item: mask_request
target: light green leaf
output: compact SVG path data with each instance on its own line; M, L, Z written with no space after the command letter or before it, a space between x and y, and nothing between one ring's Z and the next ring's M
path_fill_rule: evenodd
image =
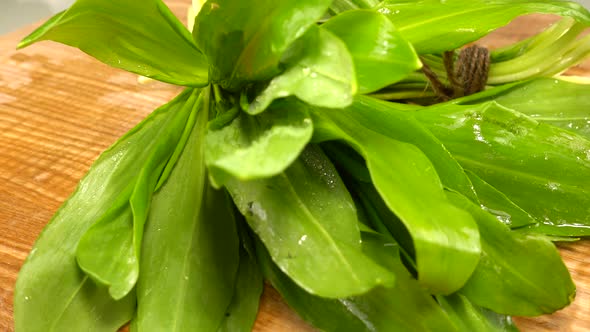
M206 136L205 159L213 185L222 186L229 176L243 181L275 176L284 171L299 155L311 138L313 131L313 126L305 106L293 99L291 102L276 101L265 113L255 116L251 116L242 112L230 124L219 130L210 130Z
M287 61L285 65L287 69L281 74L272 79L269 84L255 99L246 111L251 114L257 114L262 112L270 105L273 100L293 95L309 104L324 107L337 108L346 107L350 104L357 89L353 59L346 46L340 39L327 30L313 26L293 47L299 51L291 51L299 54L291 56Z
M146 228L141 259L142 267L137 287L138 311L134 323L136 331L216 331L219 325L224 319L226 310L232 298L234 285L239 262L239 245L234 217L229 199L224 192L212 189L208 184L204 159L203 145L208 115L206 107L198 110L197 121L177 163L166 182L154 196Z
M96 281L109 287L109 292L114 299L119 299L126 295L135 286L139 273L139 262L144 226L153 192L164 168L175 151L184 131L190 131L193 125L196 112L195 108L200 106L199 92L188 90L175 100L161 108L170 108L169 116L156 131L149 141L143 142L141 147L145 152L147 157L131 171L135 176L117 197L113 205L84 235L80 240L76 253L77 260L80 268Z
M456 330L453 324L430 295L418 283L404 267L398 255L397 244L385 241L380 236L376 234L363 233L363 248L368 254L396 274L396 284L393 288L379 287L361 295L342 299L328 299L315 296L306 292L295 284L273 264L268 254L262 245L257 246L257 253L265 276L280 293L290 306L294 309L306 320L323 331L381 331L385 332L404 331L432 331L451 332Z
M210 0L203 7L197 17L193 33L200 48L208 57L211 62L211 70L212 80L221 83L226 89L237 90L246 82L268 80L280 72L278 67L282 55L293 42L301 36L324 15L333 0L260 0L255 3L239 0Z
M205 86L208 82L208 66L206 58L196 47L187 29L182 25L161 0L77 0L68 10L56 15L28 36L19 44L19 48L44 40L51 40L75 47L111 66L129 71L137 74L173 84L198 87Z
M494 30L505 25L518 16L534 13L554 14L572 17L585 24L590 24L590 13L578 3L558 0L539 1L521 0L411 0L407 1L385 0L375 9L384 14L387 15L405 39L412 43L419 54L441 53L448 50L452 50L474 41Z
M424 153L414 145L392 138L397 128L414 122L410 121L395 123L385 115L380 114L379 108L367 107L371 103L370 98L365 98L350 107L340 110L331 110L325 109L314 111L312 117L319 137L345 140L358 151L365 159L374 184L386 204L403 222L413 239L417 262L419 281L433 293L449 294L458 289L465 283L477 265L480 253L479 233L473 218L466 212L457 208L448 201L445 195L443 186L434 166ZM415 140L423 140L422 144L435 151L434 142L426 140L427 135ZM447 271L454 271L452 277ZM382 110L388 109L382 106Z
M120 301L114 301L109 294L107 289L94 284L91 279L80 270L76 261L76 249L81 238L93 224L102 218L113 206L122 193L129 192L129 185L135 183L140 166L149 158L150 154L145 148L152 142L168 119L183 106L189 95L185 92L167 106L160 108L119 140L100 156L80 183L77 189L58 211L40 236L21 270L16 284L14 301L15 311L15 331L39 332L75 330L76 331L112 331L120 327L131 318L135 309L135 294L131 294Z
M481 97L474 95L470 98L465 100L457 100L457 103L465 105L479 103L488 100L493 100L505 106L527 115L538 122L550 124L576 133L590 139L590 97L590 84L578 84L554 78L540 78L511 85L509 87L492 89Z
M397 82L421 67L421 63L411 44L405 40L386 16L371 10L356 10L343 13L327 21L322 27L333 33L345 43L353 58L358 86L359 93L370 93Z
M469 211L474 217L480 229L482 244L482 256L477 268L470 279L459 292L464 295L471 301L479 306L487 308L501 314L524 316L535 316L553 312L566 306L572 301L575 295L575 288L568 271L554 245L543 236L522 234L512 231L493 216L458 194L449 193L449 198L460 207Z
M243 182L236 180L228 181L226 185L237 207L246 218L250 226L267 247L274 262L297 284L310 293L324 297L335 298L361 294L379 285L392 285L394 276L367 258L361 251L357 216L353 201L332 164L316 146L309 146L303 153L285 172L272 178Z
M539 223L531 215L515 204L501 192L484 181L472 172L467 171L468 174L475 188L482 208L486 211L493 215L499 220L511 228L518 228Z
M538 122L531 118L493 102L479 105L467 106L448 105L434 106L414 113L417 119L424 123L445 145L463 166L503 193L512 201L540 222L546 225L546 232L550 235L566 235L577 236L590 235L590 141L571 132L549 125Z

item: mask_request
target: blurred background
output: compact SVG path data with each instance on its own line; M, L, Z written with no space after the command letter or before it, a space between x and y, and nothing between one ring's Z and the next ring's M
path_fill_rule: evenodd
M74 0L0 0L0 34L8 33L21 27L48 17L66 8L74 2ZM577 0L588 8L590 8L590 0Z

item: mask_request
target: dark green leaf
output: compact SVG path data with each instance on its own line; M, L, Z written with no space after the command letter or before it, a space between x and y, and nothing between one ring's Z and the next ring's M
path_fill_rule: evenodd
M157 110L145 120L124 136L100 156L80 183L74 193L56 214L40 236L22 268L16 285L14 302L15 310L15 326L17 331L37 331L41 332L74 330L79 331L113 331L132 318L135 307L135 294L131 294L120 301L113 301L106 288L96 286L77 266L75 254L79 241L91 226L113 208L113 204L122 193L129 192L129 186L135 182L141 165L149 158L150 154L145 148L151 143L171 116L182 108L189 94L185 93L170 104Z
M502 314L525 316L534 316L553 312L566 306L572 301L575 295L575 288L568 271L554 245L543 236L529 235L513 232L493 216L458 194L449 193L449 198L460 207L469 211L475 218L480 229L482 245L482 257L472 276L460 292L471 301L479 306L487 308Z
M411 44L405 40L386 16L371 10L357 10L343 13L327 21L322 27L332 32L345 43L353 58L358 86L359 93L369 93L380 89L397 82L422 66Z
M203 145L208 115L205 107L198 110L198 118L185 147L168 179L154 196L146 229L141 259L142 267L137 287L138 311L134 323L138 331L216 331L225 316L226 309L230 303L239 262L239 246L234 217L228 197L224 192L212 189L208 184L204 156Z
M447 314L453 321L460 331L495 332L518 332L518 329L509 316L501 315L480 307L474 306L466 297L459 294L455 294L448 296L440 296L436 298L438 302Z
M250 332L255 322L258 312L260 298L262 294L264 285L263 281L263 277L255 255L254 248L246 248L252 246L243 242L251 239L244 239L246 235L242 234L242 245L240 249L240 261L235 283L233 296L230 305L226 310L225 317L220 326L217 332Z
M393 122L392 118L405 119L402 115L386 107L366 107L372 103L371 98L364 98L349 108L338 110L323 109L314 111L312 115L316 132L319 137L344 140L356 149L365 159L374 184L386 204L404 223L413 238L418 269L419 281L432 292L448 294L460 288L470 276L477 264L480 254L479 234L475 222L467 212L457 208L447 200L443 187L434 166L421 150L415 146L393 138L400 134L397 129L415 123L406 117L405 121ZM445 156L446 151L426 134L418 136L419 131L408 136L435 151L438 147L440 156ZM459 171L459 179L465 175L457 165L447 163ZM445 159L440 160L441 165L448 161L454 162L447 154ZM454 271L452 277L447 271Z
M257 114L262 112L276 99L293 95L309 104L324 107L339 108L348 106L352 103L352 99L357 89L354 64L352 57L343 41L327 30L313 26L308 31L297 43L294 47L300 50L300 55L290 57L285 64L286 70L281 74L272 79L267 87L256 98L246 111L251 114Z
M199 106L202 99L198 99L198 92L189 90L172 102L162 107L171 109L167 118L148 141L142 143L142 148L148 156L141 164L137 164L136 168L128 171L136 176L117 197L113 207L83 235L79 242L76 254L79 266L96 281L109 286L109 292L114 299L119 299L126 295L135 285L139 274L139 262L144 226L153 192L164 168L176 149L184 131L190 131L193 125L196 112L195 108Z
M19 49L41 40L52 40L78 48L106 64L148 77L170 83L189 86L205 86L208 82L208 65L205 57L196 47L188 31L176 18L161 0L78 0L68 10L57 15L44 24L27 37L19 44Z
M505 25L518 16L533 13L541 13L554 14L572 17L585 24L590 24L590 14L584 7L577 3L557 0L539 1L521 0L409 0L404 1L386 0L376 7L378 11L388 16L404 37L411 42L420 54L437 53L455 49L480 38L497 28Z
M242 113L227 126L219 130L210 130L206 135L205 157L212 181L217 186L222 186L229 176L243 181L275 176L284 171L299 155L311 138L313 131L313 126L304 104L295 101L289 102L276 101L265 113L256 116L252 116Z
M540 222L546 224L546 234L579 236L590 235L590 141L571 132L549 125L538 122L531 118L493 102L480 105L466 106L449 105L435 106L413 113L419 120L428 126L431 130L445 145L461 164L498 190Z
M245 215L251 227L264 243L277 265L296 283L308 292L319 296L335 298L361 294L379 285L393 283L394 276L373 262L361 252L359 231L354 203L333 166L317 147L311 146L283 173L272 178L245 182L232 179L226 185L241 213Z
M232 89L239 88L245 81L260 81L267 80L279 73L278 65L283 54L294 41L305 33L308 28L324 15L332 0L260 0L255 3L239 0L219 0L206 2L196 19L194 33L195 39L200 48L208 57L211 62L211 71L213 80L221 83L225 88Z

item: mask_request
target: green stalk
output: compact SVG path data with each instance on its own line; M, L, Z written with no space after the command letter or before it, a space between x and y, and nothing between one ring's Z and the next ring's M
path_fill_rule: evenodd
M590 56L590 35L588 35L583 38L579 40L572 44L569 50L563 55L559 61L551 66L545 71L541 74L544 76L553 76L561 73L571 67L576 65L581 62L589 56Z
M538 75L552 67L556 61L562 57L570 49L572 44L580 33L584 30L584 25L576 23L556 41L545 47L550 42L544 41L522 55L511 60L490 65L488 84L501 84L533 77Z

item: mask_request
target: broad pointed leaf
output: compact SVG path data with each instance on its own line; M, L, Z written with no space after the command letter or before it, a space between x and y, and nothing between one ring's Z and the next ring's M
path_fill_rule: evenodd
M590 13L578 3L558 0L542 1L514 0L411 0L407 1L385 0L375 9L389 17L399 31L416 49L420 54L439 53L455 49L480 38L492 31L507 24L518 16L534 13L554 14L572 17L585 24L590 24Z
M211 63L212 79L229 89L236 89L249 81L262 81L267 80L279 73L279 63L283 54L292 43L301 36L324 15L333 0L260 0L254 4L248 1L234 0L209 0L203 7L197 17L193 33L200 48L208 57Z
M361 295L342 299L328 299L315 296L306 292L295 284L273 264L262 245L258 246L257 254L265 275L276 289L280 292L290 306L294 309L306 320L318 328L325 331L393 331L434 331L449 332L456 331L454 325L426 290L420 286L404 267L398 256L397 246L393 243L383 241L379 235L363 233L363 247L366 252L396 274L396 284L393 288L380 287Z
M494 216L503 223L512 228L518 228L539 223L532 216L514 203L501 192L484 181L472 172L467 171L468 174L475 188L482 208Z
M293 281L308 292L322 297L339 298L363 293L379 285L391 285L394 279L393 275L370 260L361 251L357 216L353 201L333 166L318 148L313 146L306 149L300 157L283 173L272 178L243 182L236 180L228 181L226 185L237 207L246 218L251 227L268 249L273 260Z
M529 235L513 232L493 216L458 194L449 193L449 198L460 207L468 210L475 218L481 231L482 249L482 256L477 268L470 279L459 292L464 295L471 301L479 306L491 309L497 313L522 316L534 316L553 312L567 306L573 299L575 295L575 288L568 271L554 245L545 237L537 235Z
M224 192L212 189L208 184L204 159L203 145L208 115L204 107L198 110L197 121L183 151L168 179L154 196L146 229L141 262L142 268L137 288L138 310L134 323L136 331L216 331L220 323L224 320L226 310L233 296L233 288L239 261L239 244L236 229L235 221L229 199Z
M451 318L460 331L496 332L517 332L519 331L510 316L502 315L484 308L479 307L470 302L465 296L458 294L454 294L449 296L437 296L437 301L450 318Z
M251 240L243 238L248 235L242 234L242 245L240 248L240 261L235 283L232 300L226 311L224 319L221 323L217 331L220 332L251 332L258 313L260 299L263 291L264 283L263 276L255 255L254 248L248 248L253 245L244 243L245 240Z
M161 0L77 0L69 9L55 16L40 27L22 41L18 46L21 48L42 40L51 40L75 47L109 65L158 80L179 85L200 87L208 84L208 66L206 58L197 48L188 32Z
M512 201L545 225L547 234L579 236L590 235L590 141L574 133L546 124L540 123L529 117L493 102L470 106L445 105L430 107L414 113L417 119L424 123L445 145L463 166L503 193Z
M305 106L301 103L276 101L265 113L255 116L251 116L242 112L228 125L219 130L210 130L206 135L205 157L212 181L217 186L222 186L228 177L234 177L243 181L275 176L283 172L299 155L311 138L313 131L313 126Z
M142 148L148 156L142 164L138 164L135 169L128 171L136 176L118 196L114 207L109 211L86 232L79 242L76 254L79 266L96 281L109 286L109 292L113 298L119 299L127 294L135 286L139 273L139 261L144 227L152 195L162 171L173 154L182 137L183 131L190 131L194 123L195 107L199 106L198 92L189 90L176 100L162 108L172 108L167 119L162 124L150 141L143 144Z
M424 153L414 145L403 142L391 137L398 127L414 123L410 121L395 123L377 108L367 107L365 103L372 102L367 98L346 109L338 110L323 109L312 112L317 135L321 137L344 140L356 149L365 159L374 184L386 204L403 222L412 236L416 253L419 281L431 291L435 293L449 294L458 289L466 282L477 264L480 254L479 233L473 218L466 212L452 205L446 198L442 184L434 166ZM421 143L436 151L436 146L425 140L426 134ZM460 172L458 179L465 175L456 165L449 164ZM447 271L454 271L453 276L449 275Z
M105 331L113 331L132 318L135 306L135 295L131 294L120 301L113 301L106 288L98 286L78 268L75 255L79 241L91 226L113 207L113 202L135 182L140 167L151 155L145 149L154 139L166 121L181 108L189 94L185 93L170 104L157 110L140 124L125 135L99 157L68 200L58 211L40 236L22 268L16 285L14 302L15 310L15 327L17 331L37 331L42 332L71 330L84 331L88 330Z
M257 114L262 112L276 99L293 95L309 104L323 107L338 108L349 106L357 89L353 59L344 42L327 30L313 26L294 46L301 54L288 58L286 65L286 71L272 79L269 84L255 99L246 111L251 114Z
M370 93L397 82L422 66L411 44L405 40L386 16L371 10L356 10L343 13L327 21L322 27L332 32L345 43L352 56L354 63L359 93Z
M500 104L525 114L539 122L553 125L576 133L590 140L590 98L586 97L590 94L590 85L576 83L554 78L540 78L511 85L507 88L492 89L480 98L476 95L472 95L470 99L464 101L458 100L459 104L469 104L480 103L486 100L494 100Z

